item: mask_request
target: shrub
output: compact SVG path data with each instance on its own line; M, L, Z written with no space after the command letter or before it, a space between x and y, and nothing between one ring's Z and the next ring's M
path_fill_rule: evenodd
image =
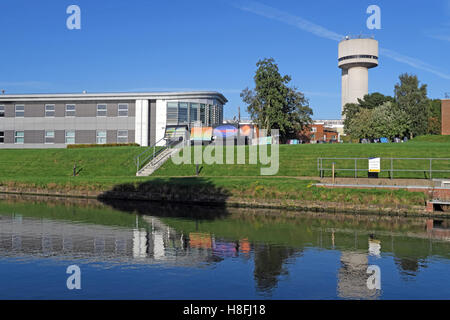
M105 147L116 147L135 146L139 146L139 144L135 143L111 143L109 144L72 144L67 146L68 149L88 148Z

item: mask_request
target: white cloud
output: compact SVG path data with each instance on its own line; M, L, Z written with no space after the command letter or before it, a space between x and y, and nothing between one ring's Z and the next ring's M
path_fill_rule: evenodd
M291 25L320 37L336 41L340 41L344 36L336 33L325 28L312 22L297 16L292 15L288 13L266 5L257 2L251 1L247 1L243 3L233 3L233 6L241 10L245 11L271 19L275 20Z
M435 67L428 64L418 59L407 56L385 48L380 48L379 50L381 54L396 61L409 65L417 69L423 70L434 74L440 77L445 79L450 80L450 75L440 71Z
M287 24L294 26L302 30L313 34L319 37L329 39L329 40L340 41L344 36L323 27L305 19L266 5L253 1L247 1L243 3L233 3L233 6L241 10L245 11ZM450 80L450 75L440 71L438 68L418 59L407 56L388 49L380 48L380 54L395 61L408 65L417 69L432 73L444 79ZM450 0L447 0L449 5L450 9Z

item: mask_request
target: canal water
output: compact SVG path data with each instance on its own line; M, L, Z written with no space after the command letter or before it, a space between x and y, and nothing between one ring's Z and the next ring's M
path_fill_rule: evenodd
M184 206L165 206L140 202L101 202L89 200L60 200L41 198L0 198L0 299L450 299L450 220L441 219L392 217L359 215L303 213L263 210L213 208Z

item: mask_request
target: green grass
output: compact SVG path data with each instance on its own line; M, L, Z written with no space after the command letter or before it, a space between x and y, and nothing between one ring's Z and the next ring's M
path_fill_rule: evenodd
M450 142L426 142L419 139L408 143L396 144L358 144L280 145L280 165L278 175L266 177L260 176L261 165L202 165L200 178L181 178L195 175L195 165L176 165L170 160L151 177L135 177L135 169L134 157L146 149L138 147L108 147L104 148L27 150L4 149L0 151L0 185L18 189L35 188L43 190L61 191L69 193L73 190L105 192L110 190L123 191L139 191L178 195L194 198L200 194L205 194L246 199L278 200L282 201L295 200L387 205L391 206L404 205L423 205L426 199L424 193L415 193L402 190L355 190L343 188L327 189L312 187L315 179L301 180L294 178L299 176L318 177L317 158L322 157L429 157L450 157ZM424 178L424 173L412 174L404 173L402 177L415 177ZM417 161L413 166L427 168L428 163ZM74 163L79 171L79 176L72 177ZM353 163L337 163L338 168L346 165L352 167ZM440 168L450 169L450 165L443 163ZM407 164L398 162L395 167L401 167ZM367 161L362 161L359 166L367 166ZM368 176L361 172L359 176Z
M429 142L417 140L413 142L394 144L339 144L295 145L279 145L279 152L280 161L277 176L304 176L315 177L319 175L317 168L317 158L366 158L371 157L394 158L450 158L450 142L441 142L439 139L447 139L437 137L440 142ZM219 164L207 165L203 164L200 176L260 176L261 164L255 165L226 165ZM428 178L429 161L423 160L394 160L394 169L409 169L422 170L418 172L394 172L394 178ZM195 164L175 165L172 161L168 161L153 175L158 176L191 176L195 174ZM331 169L331 163L335 161L337 169L354 169L354 160L328 160L323 162L323 167ZM450 160L445 161L434 161L433 169L450 170ZM338 177L354 177L354 171L340 171L336 173ZM367 160L358 160L357 165L358 169L367 169ZM433 177L450 178L450 172L446 173L434 173ZM381 165L383 170L390 168L390 161L383 160ZM367 177L367 171L358 172L358 177ZM382 172L379 177L389 177L389 172ZM248 147L246 147L246 163L248 163ZM325 175L330 176L332 171L327 171Z
M32 177L37 179L50 177L65 178L72 177L74 164L76 164L79 177L130 177L135 174L136 168L134 161L135 156L141 152L146 148L136 147L106 147L104 148L60 149L10 149L0 150L0 177L18 179Z
M450 135L423 135L425 136L420 136L415 138L412 140L410 141L415 143L418 142L423 142L442 143L450 143Z

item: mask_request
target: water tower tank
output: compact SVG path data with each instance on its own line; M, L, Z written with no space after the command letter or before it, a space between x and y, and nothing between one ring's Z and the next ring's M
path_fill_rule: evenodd
M368 69L373 68L378 66L378 41L371 38L353 38L347 37L339 43L338 54L338 67L342 69L342 111L346 103L357 103L357 98L363 98L368 92Z

